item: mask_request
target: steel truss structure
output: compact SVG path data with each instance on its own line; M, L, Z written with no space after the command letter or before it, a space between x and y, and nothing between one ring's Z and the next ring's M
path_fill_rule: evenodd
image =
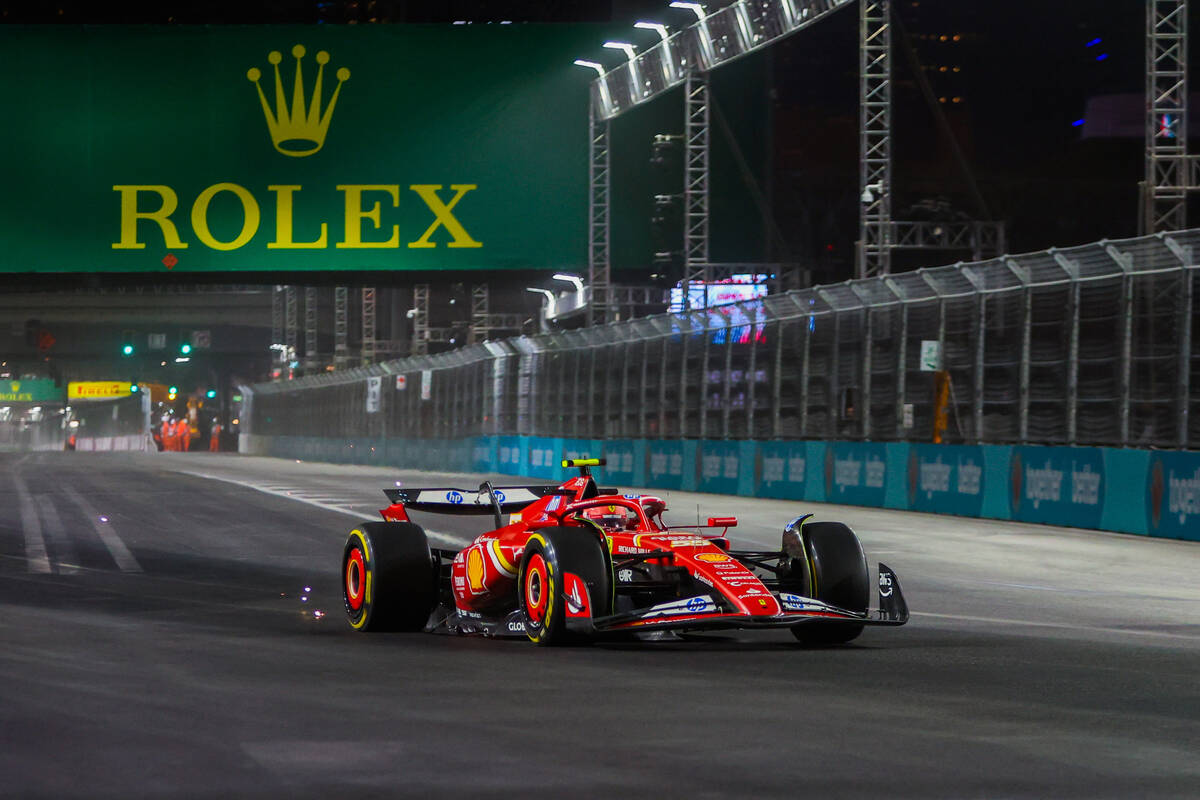
M310 374L319 367L318 344L318 289L314 287L306 287L304 299L304 318L305 344L304 361L306 374Z
M429 317L430 295L430 288L428 284L418 284L413 287L413 334L411 351L413 355L424 355L428 353L428 344L430 340Z
M587 325L600 324L608 321L611 283L610 236L610 121L597 113L595 105L591 104L589 108L589 281L591 296L587 309Z
M1188 106L1187 53L1187 0L1146 0L1146 79L1145 94L1147 107L1144 199L1145 207L1143 222L1145 232L1181 230L1186 227L1186 207L1188 190L1200 189L1193 177L1194 171L1189 165L1187 120Z
M969 250L976 261L1003 255L1007 246L1005 228L1003 222L981 222L977 221L963 222L915 222L891 221L890 249L953 250Z
M709 260L709 135L710 127L709 94L710 84L708 72L697 74L689 69L684 80L685 111L684 240L684 302L690 302L690 288L694 283L707 284L711 279Z
M713 68L765 47L783 37L807 27L854 0L740 0L707 16L592 81L589 120L591 139L589 182L589 286L592 293L587 312L588 325L611 320L614 314L609 255L610 218L608 201L611 177L608 142L611 119L680 85L684 87L685 117L684 200L684 284L705 281L708 275L709 195L709 74Z
M334 367L339 370L347 368L350 361L348 345L348 295L349 291L347 287L335 287L334 319Z
M361 291L361 322L362 326L361 343L361 361L364 366L375 362L376 358L376 291L374 287L363 287Z
M286 286L285 293L286 318L285 323L285 343L288 349L288 358L292 357L296 351L298 343L298 292L296 286Z
M489 300L489 292L487 284L473 284L471 290L471 325L469 331L468 344L475 344L483 342L489 337L490 327Z
M272 332L271 344L282 344L284 335L283 326L284 313L283 302L283 286L275 285L272 290Z
M891 209L892 162L891 153L892 105L890 0L860 0L860 94L859 101L860 123L860 243L858 278L889 274L893 241Z

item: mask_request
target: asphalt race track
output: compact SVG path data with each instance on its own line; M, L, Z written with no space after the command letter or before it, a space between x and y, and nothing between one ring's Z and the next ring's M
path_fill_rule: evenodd
M680 524L699 515L737 514L736 546L776 547L782 522L804 511L847 522L859 532L871 564L882 558L898 572L914 616L903 629L869 629L851 646L806 650L785 631L709 635L692 639L549 650L521 642L410 634L363 635L350 631L341 608L339 561L347 528L385 506L384 485L475 485L481 478L202 454L0 454L0 798L232 797L679 797L1066 798L1197 797L1200 791L1200 545L1041 526L670 492L668 519ZM429 525L449 547L489 518L440 518Z

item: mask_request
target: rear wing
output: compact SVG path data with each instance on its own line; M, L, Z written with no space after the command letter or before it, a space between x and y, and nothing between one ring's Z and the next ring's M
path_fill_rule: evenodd
M573 491L563 490L557 485L511 486L493 487L486 482L477 489L469 489L450 487L428 488L406 488L384 489L385 494L391 502L401 504L408 510L455 515L478 515L515 513L543 497L560 493L574 495Z

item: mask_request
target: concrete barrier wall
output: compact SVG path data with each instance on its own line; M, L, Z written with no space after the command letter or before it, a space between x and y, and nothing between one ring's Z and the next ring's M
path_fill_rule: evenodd
M560 459L587 455L607 458L608 466L596 471L600 482L616 486L706 492L879 507L1049 524L1200 541L1200 453L1103 448L803 441L587 440L522 436L499 436L438 440L353 440L312 437L241 436L241 452L301 459L445 471L495 472L564 481L574 471L561 468Z

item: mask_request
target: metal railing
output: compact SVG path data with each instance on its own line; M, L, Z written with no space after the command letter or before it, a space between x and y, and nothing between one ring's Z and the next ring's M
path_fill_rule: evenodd
M922 342L938 342L951 383L947 441L1200 448L1200 357L1195 336L1200 229L928 269L807 289L690 313L666 314L592 328L495 341L433 356L416 357L295 381L254 386L252 433L282 435L443 438L487 434L524 434L581 438L824 439L930 441L933 427L933 377L921 365ZM375 404L368 404L368 389L374 379Z

